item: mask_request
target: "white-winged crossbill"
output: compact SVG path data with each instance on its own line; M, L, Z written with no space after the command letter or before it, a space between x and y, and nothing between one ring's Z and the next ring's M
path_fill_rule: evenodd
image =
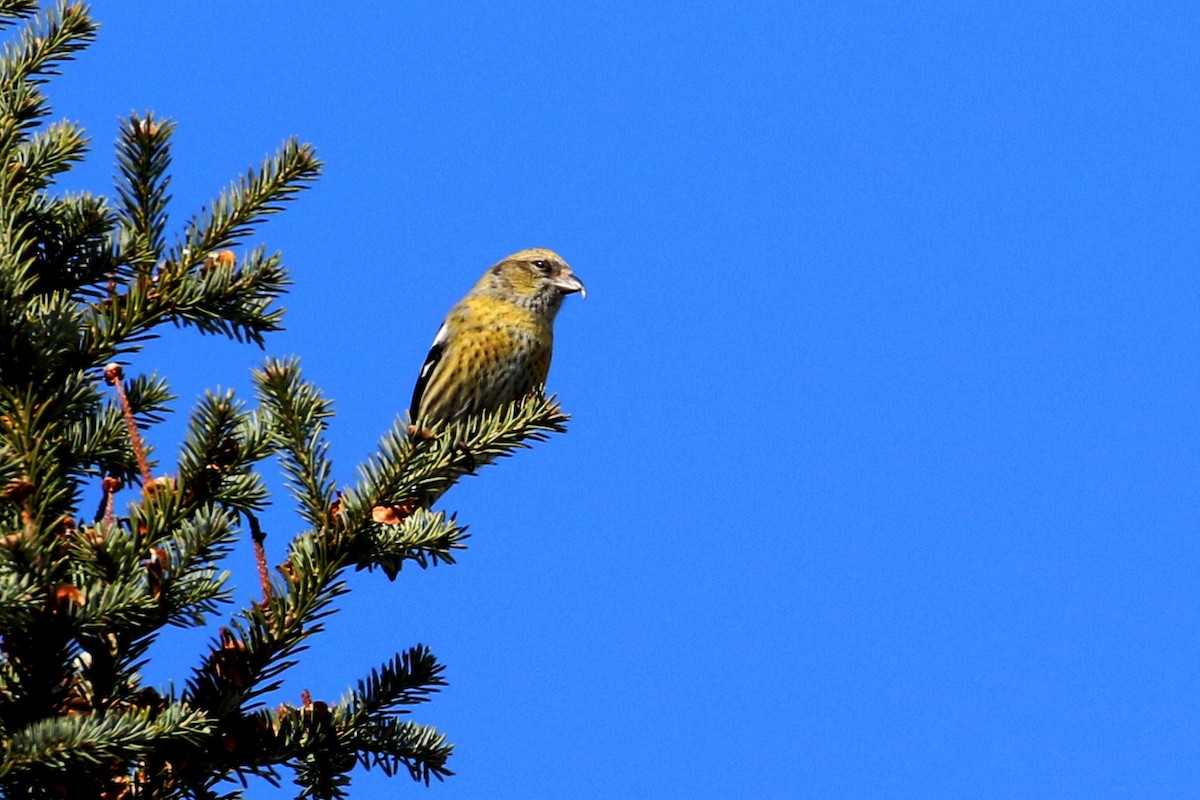
M553 323L565 295L578 292L585 297L585 287L561 257L547 249L526 249L509 256L489 268L467 296L452 308L436 335L415 387L409 417L416 424L459 421L469 416L489 412L529 394L545 383L551 360L553 344Z

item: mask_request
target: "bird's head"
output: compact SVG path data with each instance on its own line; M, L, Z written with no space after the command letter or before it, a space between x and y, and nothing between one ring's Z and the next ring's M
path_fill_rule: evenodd
M566 295L577 292L586 298L586 289L561 256L548 249L534 248L520 251L508 256L491 267L480 281L479 289L506 297L518 304L553 317Z

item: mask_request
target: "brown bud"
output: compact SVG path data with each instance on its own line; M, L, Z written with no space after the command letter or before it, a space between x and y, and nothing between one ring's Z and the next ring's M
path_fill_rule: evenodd
M160 694L152 687L147 687L140 690L134 694L134 699L137 705L143 707L161 711L167 706L166 702Z
M379 524L396 524L400 522L399 518L391 507L387 506L375 506L372 510L372 519Z
M162 589L162 581L164 572L163 565L156 561L152 560L145 563L147 574L147 584L152 597L156 600L161 599Z
M114 362L107 364L104 370L104 379L108 385L114 385L123 378L123 368L119 363Z
M27 480L21 479L15 479L8 484L3 490L3 496L5 500L16 503L21 502L27 498L33 493L35 486Z
M414 424L409 424L407 427L407 433L411 437L423 440L429 440L434 438L434 433L429 427L419 427Z
M296 571L290 560L284 562L278 566L278 570L288 581L288 582L293 584L296 582L297 576Z
M372 510L372 519L376 522L380 524L392 525L401 523L405 519L412 514L415 509L412 503L404 503L387 506L375 506Z
M69 715L73 715L90 712L93 708L91 701L74 691L64 699L60 705L61 710Z
M155 495L160 491L170 491L174 489L175 481L172 476L159 476L145 485L144 490L145 494L151 496Z
M244 687L247 682L243 655L246 649L245 644L226 629L222 628L220 634L222 642L221 650L212 654L211 661L215 674L239 687Z
M60 584L55 588L53 598L53 604L56 610L64 608L68 604L72 604L78 606L83 604L84 600L84 594L79 588L70 583L65 582Z

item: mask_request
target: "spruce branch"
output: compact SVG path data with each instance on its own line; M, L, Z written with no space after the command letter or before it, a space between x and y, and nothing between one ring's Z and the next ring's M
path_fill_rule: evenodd
M322 620L332 612L332 602L347 591L346 584L337 577L345 566L321 538L310 534L303 534L292 542L284 574L286 579L281 590L275 591L263 603L246 610L214 642L202 665L193 672L183 698L196 707L211 709L216 715L237 719L243 705L257 697L278 688L280 675L294 665L293 656L303 648L307 639L323 629Z
M395 715L405 713L408 706L420 704L445 684L440 666L426 647L419 645L395 657L358 684L358 688L336 705L314 700L304 691L300 707L284 704L273 712L263 708L251 715L252 727L257 733L264 764L289 763L296 773L296 783L305 789L301 796L338 797L348 782L348 772L357 762L367 768L379 767L392 776L403 765L415 779L428 781L431 776L440 778L452 773L444 766L453 749L436 729L411 722L395 724Z
M20 140L20 131L29 128L48 113L46 99L37 87L57 73L59 65L71 59L94 39L97 27L90 19L85 6L79 3L60 2L57 7L36 15L30 14L27 4L13 4L14 12L11 16L27 16L32 18L15 41L7 42L0 57L0 152L7 156L7 149Z
M151 552L151 558L145 562L148 589L159 599L159 618L168 624L179 627L196 627L206 624L208 615L215 613L219 604L231 602L231 593L227 588L229 573L218 568L217 564L232 548L237 532L228 514L213 506L209 507L181 525L173 539L159 542Z
M188 302L181 303L173 319L178 324L193 326L203 333L225 335L240 341L248 341L263 346L263 334L280 330L283 313L281 309L270 310L271 303L283 294L290 281L277 252L268 256L261 247L250 252L238 263L231 250L221 251L203 262L195 277L194 297L181 297Z
M113 404L97 409L95 414L73 421L66 436L75 445L71 448L75 456L74 472L81 477L96 475L114 475L126 482L132 479L139 469L129 447L123 412Z
M177 264L168 262L152 275L142 272L130 277L121 291L88 306L86 331L81 349L89 361L110 360L120 354L137 350L140 343L157 336L154 329L167 322L194 327L203 333L224 335L262 345L264 334L280 329L281 310L270 310L271 303L282 294L288 283L287 274L277 253L267 257L261 248L243 258L240 265L233 251L222 251L204 260L194 272L187 272Z
M90 381L85 386L86 396L79 404L90 412L80 415L67 426L65 437L72 458L64 464L78 482L97 476L112 476L126 484L134 481L141 472L130 443L124 412L118 403L109 402L102 405ZM164 414L170 411L169 404L174 398L165 380L154 374L137 376L124 382L124 392L138 427L147 427L162 421ZM146 444L147 456L152 449ZM155 463L151 460L150 465L153 470Z
M369 719L382 719L397 713L407 713L408 707L427 702L430 695L437 692L446 685L443 666L438 662L429 648L422 645L417 645L399 654L358 682L357 688L348 694L338 706L337 721L344 726L352 726Z
M291 492L297 501L299 514L314 528L320 529L327 525L334 500L334 484L332 478L332 464L328 456L328 445L323 436L328 420L333 414L332 405L314 385L302 379L298 361L270 359L253 376Z
M104 715L53 717L37 721L14 733L4 747L4 757L0 764L0 778L26 771L35 772L47 779L76 769L85 772L108 771L110 764L131 764L138 759L150 756L165 745L180 743L198 744L210 730L210 724L200 713L177 704L172 704L160 709L138 708L125 711L115 709Z
M384 437L376 454L360 468L360 481L342 497L342 508L348 528L357 529L371 519L371 510L378 505L431 504L463 476L474 474L478 468L530 446L530 442L545 441L549 434L565 432L569 416L562 412L554 398L537 393L489 414L470 418L460 423L435 429L429 438L413 435L407 426L398 422Z
M8 559L4 559L0 564L0 628L7 630L17 630L33 621L41 605L35 576L17 571Z
M171 412L170 403L177 398L171 392L167 381L156 373L140 374L126 380L124 389L131 411L139 426L147 427L163 421L164 415Z
M13 163L10 167L24 183L25 191L42 190L57 176L83 160L89 144L80 127L71 122L59 121L36 132L19 145L14 155Z
M169 535L154 536L146 517L155 516L144 502L134 507L130 522L147 531L141 536L131 535L123 526L103 523L82 528L71 540L74 581L80 585L94 587L103 593L111 586L119 587L128 604L141 610L131 624L116 625L107 615L111 610L90 608L89 603L100 604L90 593L74 617L82 622L88 615L104 624L111 622L132 641L156 630L164 624L187 627L203 624L207 613L215 612L216 604L228 600L227 573L218 569L217 564L229 551L237 532L229 513L213 505L207 505L195 510L185 519L170 528ZM149 626L143 624L142 612L153 614Z
M111 275L112 259L108 244L109 233L114 223L114 216L105 199L84 193L53 198L38 194L31 198L26 209L18 216L25 231L26 248L23 254L32 259L31 270L36 282L30 291L32 302L71 303L70 314L77 318L80 313L77 303L80 296L98 296L96 284Z
M495 414L448 429L440 439L418 442L407 437L399 423L365 472L367 488L353 492L354 507L335 501L323 433L332 409L322 395L302 378L297 362L270 360L255 376L262 404L261 419L270 430L301 512L314 528L293 539L281 571L285 580L220 635L188 683L183 700L194 707L207 709L228 737L247 727L248 703L278 688L280 677L333 610L332 602L347 589L340 575L348 567L380 566L394 575L405 558L423 565L451 560L451 550L460 547L465 531L443 513L412 507L395 525L381 524L373 518L380 503L411 498L412 491L424 491L435 478L446 487L461 475L563 427L566 418L551 399L536 396ZM442 682L425 650L417 650L393 662L367 680L348 702L348 732L363 763L393 770L404 764L419 780L448 774L443 764L450 751L439 734L415 726L392 726L382 719L398 707L416 702ZM304 753L291 762L301 783L319 794L338 791L348 745L333 744L325 732L307 731L317 738L299 739L280 750ZM261 733L250 738L257 753L262 753Z
M312 147L290 138L273 157L267 158L258 170L253 169L221 193L210 209L189 223L182 242L172 249L168 260L190 267L201 262L211 253L233 245L248 234L253 226L262 221L265 216L281 210L282 204L319 175L321 166Z
M0 444L12 459L12 467L20 474L19 485L6 487L4 499L20 508L22 535L12 550L23 559L40 561L48 576L53 572L55 560L37 559L37 554L44 551L57 535L61 520L69 515L73 489L69 477L58 469L58 455L62 449L62 431L65 426L60 415L62 408L40 396L31 387L13 388L0 385Z
M93 41L98 27L89 17L86 6L76 2L59 2L57 6L36 16L28 13L28 4L14 3L20 9L8 16L32 17L34 23L23 29L16 43L6 43L0 63L0 90L7 89L12 82L23 81L42 83L50 76L58 74L58 67Z
M253 465L272 453L273 447L267 439L268 433L258 419L246 411L244 403L236 399L232 390L205 393L193 412L179 461L182 495L191 503L213 501L230 510L245 514L261 511L267 502L267 491L260 476L253 471Z
M446 736L432 727L392 717L372 720L354 727L346 742L347 747L358 752L361 765L368 769L378 767L388 776L398 774L403 767L413 780L429 784L432 777L441 780L455 773L445 766L453 751L453 745L446 742Z
M171 120L158 120L149 112L141 116L132 115L121 122L117 147L117 177L116 190L121 202L119 214L120 228L117 262L138 269L150 268L163 257L165 228L167 223L166 207L170 197L166 194L170 179L167 171L171 163L170 144L175 125Z
M38 0L0 0L0 27L6 27L21 19L27 18L33 15L39 7Z
M254 226L315 179L322 168L311 147L290 140L258 170L252 170L219 196L211 211L192 221L183 238L151 272L144 267L162 251L158 230L163 221L170 126L165 122L156 122L148 116L127 124L125 138L122 232L116 247L120 259L131 259L138 268L111 275L115 285L110 295L88 305L86 331L79 350L89 362L102 362L138 348L138 344L155 336L155 329L166 322L194 327L203 333L220 334L262 345L264 334L279 329L283 312L269 308L289 283L278 253L269 255L260 246L241 259L225 248L248 235Z
M445 511L433 511L423 508L415 508L397 523L376 522L365 530L356 565L358 569L380 568L390 580L395 580L405 561L411 561L423 569L443 563L455 564L454 551L465 549L468 536L465 526L460 526L453 515L447 516Z

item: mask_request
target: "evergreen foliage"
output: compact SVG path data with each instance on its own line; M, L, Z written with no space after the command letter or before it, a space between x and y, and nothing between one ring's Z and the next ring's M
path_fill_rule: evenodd
M336 703L311 699L270 708L264 702L346 592L345 570L377 568L393 580L407 561L423 568L453 561L467 534L454 516L428 507L463 475L559 430L567 420L552 399L537 395L495 414L431 432L413 432L397 421L351 487L338 490L325 437L332 406L292 360L269 359L254 375L258 402L253 408L230 392L209 393L194 410L178 462L171 470L155 461L148 440L173 399L165 379L155 374L126 377L122 366L168 324L257 344L282 324L278 299L289 282L280 255L259 247L235 254L257 224L317 177L321 166L310 146L291 141L226 189L173 238L166 223L173 123L148 113L124 119L117 144L117 180L113 196L53 193L54 179L83 158L88 142L77 125L52 122L42 85L97 33L86 6L71 1L43 11L32 0L0 0L0 26L18 26L0 57L0 743L0 790L8 797L122 798L235 797L253 776L278 783L284 766L292 771L302 797L341 797L356 764L425 781L446 776L452 747L440 732L406 716L445 684L442 667L426 646L415 645L374 669ZM263 600L231 616L176 691L146 685L141 675L150 646L165 626L205 626L232 601L221 559L234 549L262 545L259 515L269 498L258 465L278 457L306 530L293 540L275 578L261 564ZM103 495L98 510L80 508L87 491Z

